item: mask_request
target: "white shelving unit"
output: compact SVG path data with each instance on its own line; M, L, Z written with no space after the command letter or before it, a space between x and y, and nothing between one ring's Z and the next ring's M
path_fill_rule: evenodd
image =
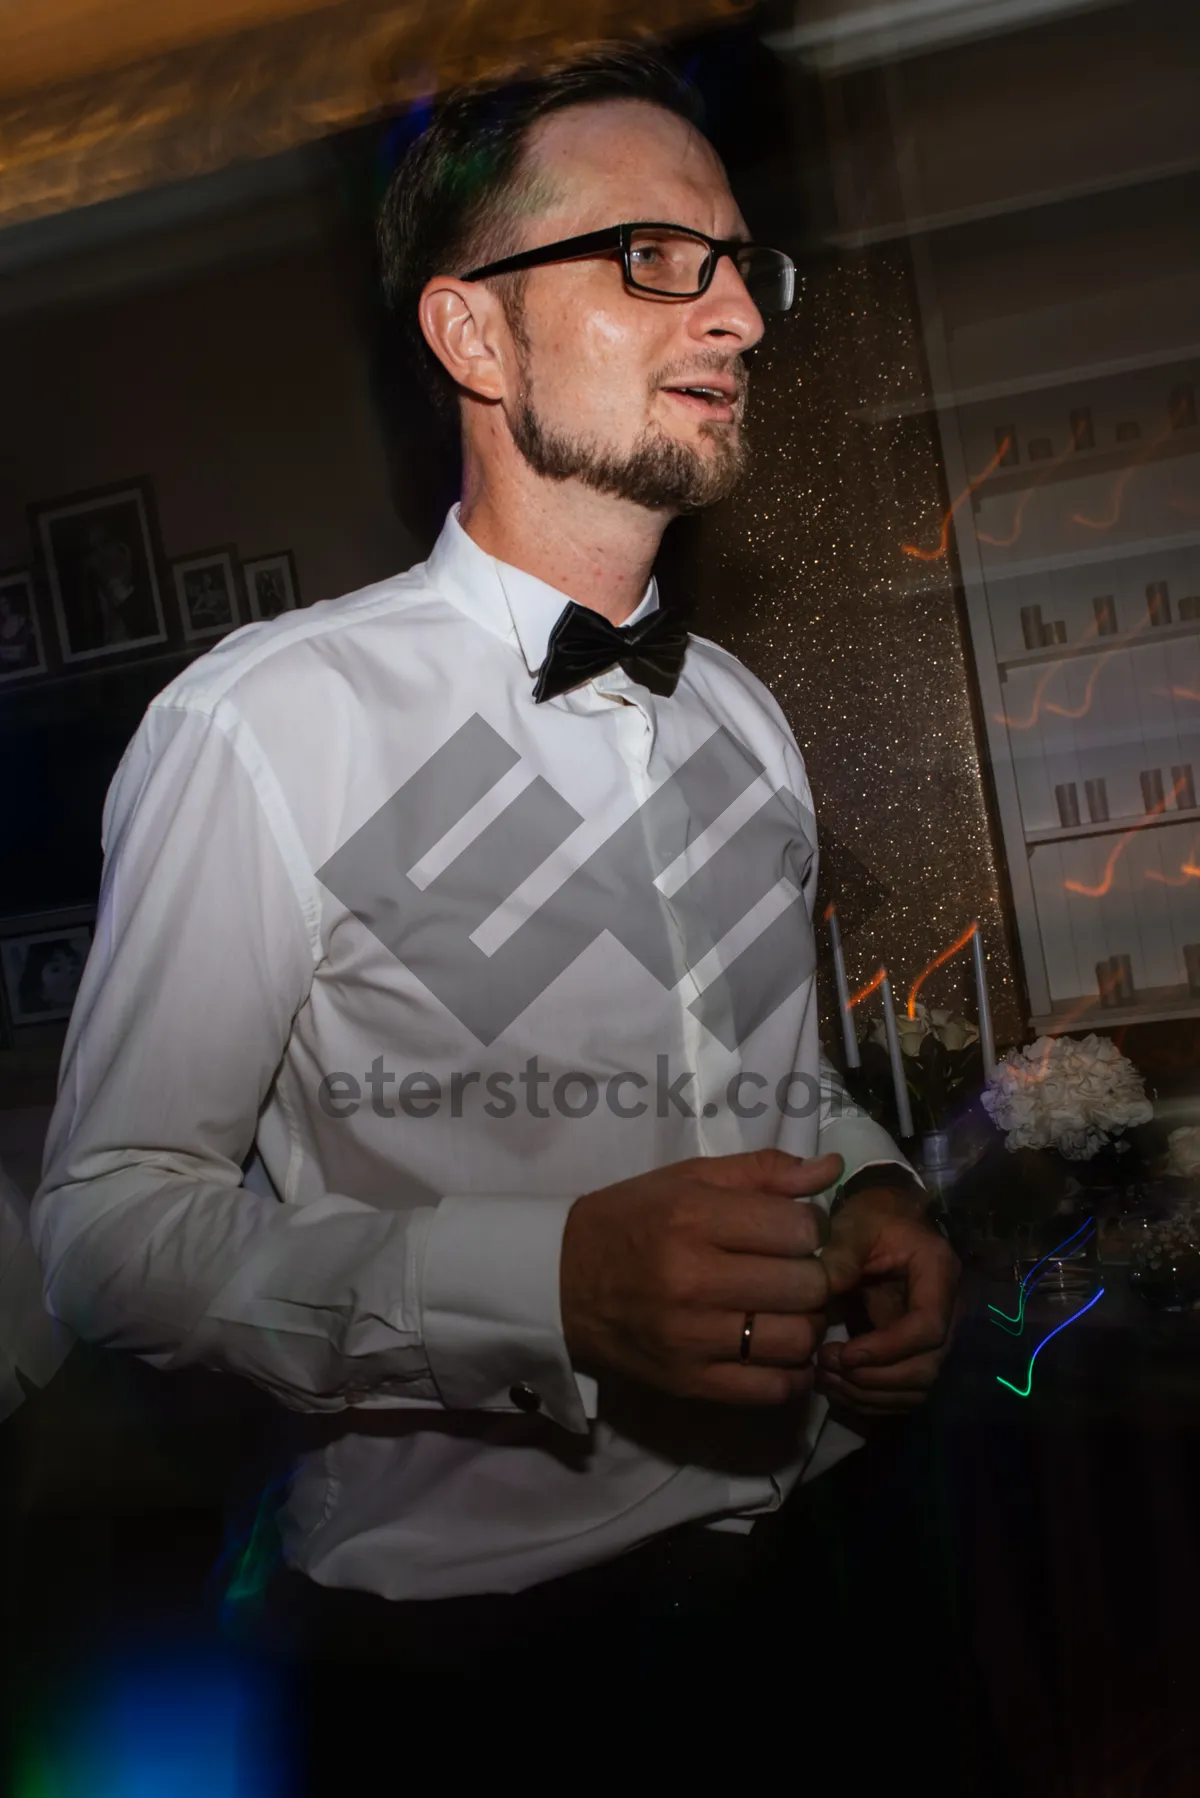
M1200 360L1195 344L1163 333L1151 351L1128 346L1155 340L1155 319L1137 313L1149 290L1136 290L1114 307L1110 350L1050 374L1036 351L1042 310L1028 312L1029 380L999 358L992 379L980 379L980 321L946 316L939 276L954 247L917 239L914 252L936 416L954 511L954 532L1030 1005L1029 1026L1049 1033L1200 1016L1200 982L1189 985L1184 947L1200 943L1200 499ZM1128 957L1133 987L1115 1004L1103 968L1115 957ZM1004 346L1022 343L1020 310L1004 306ZM958 375L959 338L970 341L970 376Z

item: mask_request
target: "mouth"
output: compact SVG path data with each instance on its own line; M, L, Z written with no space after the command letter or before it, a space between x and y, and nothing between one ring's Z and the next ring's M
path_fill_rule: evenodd
M738 390L734 382L708 381L666 386L661 389L671 399L702 420L714 422L733 422L738 418L739 404Z

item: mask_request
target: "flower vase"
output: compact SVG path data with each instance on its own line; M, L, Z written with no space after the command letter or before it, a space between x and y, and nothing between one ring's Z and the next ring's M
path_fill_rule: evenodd
M956 1166L951 1151L949 1131L939 1130L924 1133L921 1138L920 1171L927 1189L945 1202L953 1186L956 1172Z

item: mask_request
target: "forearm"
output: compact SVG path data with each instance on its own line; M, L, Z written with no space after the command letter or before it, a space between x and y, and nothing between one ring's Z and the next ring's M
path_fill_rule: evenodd
M132 1352L164 1370L199 1365L247 1377L293 1409L339 1410L375 1392L395 1402L439 1403L418 1327L418 1307L408 1271L419 1262L432 1211L380 1212L334 1194L314 1208L284 1205L235 1185L184 1177L130 1162L106 1174L80 1180L68 1164L51 1170L34 1206L33 1222L50 1311L86 1340Z

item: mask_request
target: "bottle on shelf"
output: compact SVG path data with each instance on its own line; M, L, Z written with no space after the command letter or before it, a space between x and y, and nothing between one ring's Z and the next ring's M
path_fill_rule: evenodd
M1197 417L1194 390L1190 383L1180 383L1171 389L1169 397L1168 406L1172 430L1195 428Z
M1093 599L1093 608L1098 636L1114 635L1118 633L1118 625L1114 595L1103 595Z
M1097 778L1085 781L1085 792L1090 822L1097 823L1108 821L1110 816L1105 779Z
M1168 584L1165 580L1148 583L1146 590L1147 610L1150 624L1155 627L1169 625L1172 621Z
M1171 781L1175 796L1175 806L1181 810L1196 809L1196 791L1192 763L1172 766L1170 770Z
M1061 824L1064 829L1075 828L1081 821L1079 806L1077 785L1073 783L1064 783L1055 786L1055 797Z
M1072 441L1072 446L1075 451L1090 450L1095 447L1095 438L1092 412L1089 407L1082 407L1070 411L1070 422Z
M1187 986L1190 994L1200 997L1200 943L1183 944L1183 953Z
M1028 605L1021 608L1020 616L1023 638L1027 649L1033 650L1044 646L1045 636L1045 628L1042 618L1040 605Z

